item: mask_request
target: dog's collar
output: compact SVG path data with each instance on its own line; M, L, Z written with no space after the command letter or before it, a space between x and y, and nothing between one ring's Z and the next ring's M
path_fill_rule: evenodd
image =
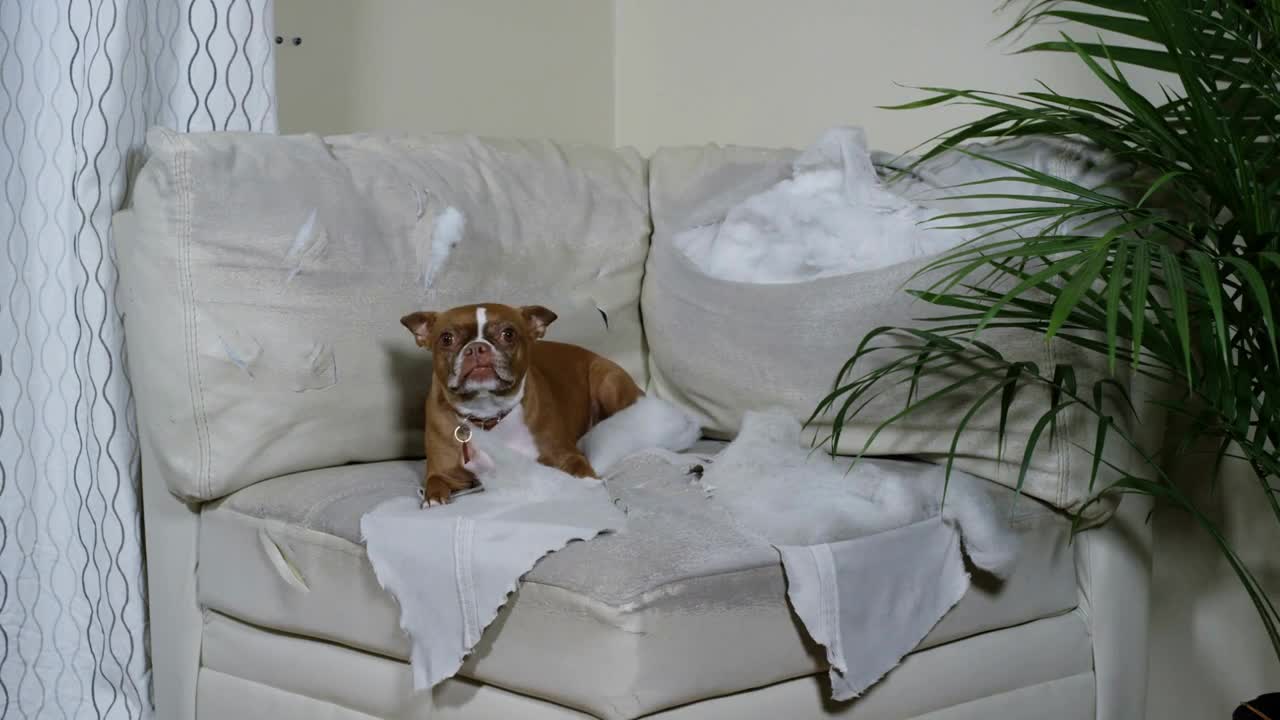
M486 417L479 417L472 415L467 415L458 411L456 407L452 408L460 423L464 423L478 428L487 432L494 428L514 410L514 406L494 416Z

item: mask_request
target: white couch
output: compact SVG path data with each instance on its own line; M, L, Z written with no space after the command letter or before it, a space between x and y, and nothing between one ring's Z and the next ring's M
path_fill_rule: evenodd
M684 220L671 206L713 208L778 170L779 152L712 147L661 150L651 162L630 151L463 137L188 135L152 131L145 164L114 227L143 454L143 483L154 691L160 718L608 718L1091 718L1125 720L1144 717L1150 543L1143 502L1128 498L1108 521L1071 539L1070 517L1045 497L1015 496L1000 472L990 491L1006 501L1024 544L1011 579L1001 585L981 578L912 655L860 699L841 705L827 700L823 658L789 609L777 554L729 527L689 522L680 478L657 471L646 482L610 483L610 491L632 510L628 533L575 544L545 559L531 572L457 676L426 697L413 695L397 606L377 585L358 537L359 516L386 498L414 493L421 475L421 409L429 363L397 321L405 312L475 301L539 302L561 314L550 335L609 354L653 392L689 407L723 438L732 432L715 421L752 406L752 397L706 397L661 359L695 354L734 373L733 347L669 347L663 329L641 323L654 298L650 248ZM463 211L468 229L429 288L423 283L435 216L448 205ZM796 413L809 411L826 386L792 400ZM1087 470L1061 462L1064 482L1076 488ZM784 347L777 362L794 362Z

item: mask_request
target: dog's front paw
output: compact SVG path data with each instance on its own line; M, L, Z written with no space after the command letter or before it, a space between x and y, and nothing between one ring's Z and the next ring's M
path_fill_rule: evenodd
M597 479L598 475L586 457L580 454L571 454L563 457L555 465L565 473L578 478L590 478Z
M453 491L451 484L442 476L434 475L427 478L423 492L422 508L428 508L434 505L441 505L448 504Z

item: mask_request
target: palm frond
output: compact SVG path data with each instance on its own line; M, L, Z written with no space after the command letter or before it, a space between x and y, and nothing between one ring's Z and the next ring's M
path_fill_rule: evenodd
M1280 524L1280 339L1275 318L1280 292L1280 0L1008 0L1016 11L1005 38L1051 22L1063 30L1057 38L1027 43L1019 52L1069 54L1094 78L1103 96L1077 98L1043 84L1020 94L940 87L921 87L922 98L895 107L905 110L957 105L980 108L986 115L939 135L903 172L949 152L991 163L993 179L951 188L956 210L940 212L928 226L969 238L926 264L911 281L910 294L942 312L908 328L880 328L863 338L810 420L831 418L830 453L840 452L843 430L874 407L878 420L856 449L858 457L871 450L883 429L965 398L955 415L946 470L950 475L965 434L982 418L995 417L1001 462L1017 407L1023 456L1012 459L1021 491L1037 447L1055 438L1062 413L1082 412L1096 420L1088 448L1093 502L1110 493L1151 495L1191 516L1216 543L1245 587L1280 658L1280 612L1216 526L1129 428L1139 406L1177 415L1183 428L1160 450L1176 462L1208 440L1218 458L1241 457L1254 469L1265 504ZM1133 171L1110 185L1088 186L986 154L986 143L1044 135L1088 147ZM1043 369L1028 358L1004 357L990 333L1031 332L1084 353L1104 371L1102 379L1078 389L1076 368L1066 363ZM1166 394L1135 403L1121 372L1154 382ZM1141 92L1128 74L1136 67L1167 76L1155 94ZM1106 457L1112 443L1119 443L1141 460L1138 468L1115 467ZM886 397L906 397L900 409L883 413Z

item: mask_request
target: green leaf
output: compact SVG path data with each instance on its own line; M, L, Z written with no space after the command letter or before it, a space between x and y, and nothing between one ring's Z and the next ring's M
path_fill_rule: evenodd
M917 363L915 362L912 370L910 386L907 393L906 404L909 406L916 395L918 391L920 378L930 357L930 353L927 351L919 354Z
M1005 382L1003 388L998 425L997 446L997 459L1002 461L1005 446L1007 422L1010 410L1016 397L1018 386L1017 381L1028 367L1029 363L1017 362L1010 365L1006 371Z
M1117 334L1119 317L1120 296L1123 288L1127 264L1128 244L1120 243L1117 247L1112 263L1112 270L1109 276L1107 288L1106 321L1106 331L1105 335L1108 348L1108 369L1111 374L1115 372L1118 338Z
M998 393L1002 394L1009 387L1016 384L1018 376L1006 373L1005 378L991 387L974 401L956 426L949 450L944 475L944 496L945 498L946 482L950 479L961 435L970 422L985 405ZM997 440L999 445L1003 446L1003 434Z
M981 332L986 325L997 316L1001 310L1013 299L1030 289L1040 285L1064 271L1082 263L1080 256L1072 256L1051 264L1044 269L1028 277L1003 295L998 302L993 303L981 322L975 327L975 332Z
M1187 293L1185 289L1181 265L1176 255L1166 246L1161 246L1160 252L1163 271L1162 278L1165 288L1169 295L1176 327L1176 339L1183 352L1183 364L1189 386L1193 383L1193 369L1191 355L1191 340Z
M1141 353L1150 278L1151 269L1148 244L1145 240L1139 239L1135 246L1135 254L1132 266L1132 284L1130 300L1130 317L1132 324L1131 334L1132 342L1132 350L1135 366Z
M1165 172L1151 184L1137 203L1136 207L1141 208L1145 206L1148 200L1166 184L1171 181L1187 174L1183 171L1179 170Z
M1280 365L1280 353L1278 349L1277 335L1273 311L1268 291L1260 273L1253 265L1237 257L1226 257L1223 261L1233 267L1251 291L1253 300L1258 306L1262 316L1267 336L1268 346L1272 354L1273 359Z
M891 110L911 110L925 108L947 103L955 99L958 95L952 92L938 92L934 95L923 99L895 105L878 106L878 109Z
M1046 428L1052 423L1056 424L1056 418L1059 413L1074 404L1073 400L1054 405L1040 417L1028 436L1027 442L1016 483L1015 490L1021 492L1040 438Z
M1196 250L1190 250L1188 256L1199 271L1200 278L1213 318L1218 338L1223 361L1226 366L1230 366L1230 352L1228 348L1226 323L1224 317L1220 282L1216 267L1206 254Z
M1138 413L1128 389L1115 378L1102 378L1095 383L1094 388L1095 405L1098 409L1098 413L1101 414L1103 410L1103 404L1102 400L1104 396L1103 391L1105 387L1110 386L1114 388L1124 402L1132 417L1138 419Z
M1089 260L1076 270L1062 290L1053 306L1053 311L1045 334L1047 339L1051 339L1066 321L1086 291L1097 281L1106 262L1108 254L1103 246L1092 252Z
M1161 39L1158 31L1153 28L1150 22L1143 18L1127 17L1108 14L1089 13L1074 11L1050 10L1041 13L1040 17L1049 17L1076 22L1080 24L1105 30L1154 43L1159 43Z
M1100 417L1097 425L1093 453L1089 485L1089 491L1092 492L1094 488L1102 460L1106 436L1109 428L1112 422L1112 418L1108 414Z
M1035 43L1019 51L1020 53L1041 52L1062 52L1066 53L1083 52L1095 57L1105 58L1110 57L1120 62L1171 73L1177 73L1177 66L1174 60L1164 51L1124 46L1109 46L1093 43L1076 43L1053 41Z
M1015 175L995 179L1051 188L1071 196L1093 200L1103 207L1117 207L1117 199L1090 187L1084 186L1061 177L1055 176L1026 165L979 153L963 148L955 148L954 151L985 162L1014 171Z
M1144 132L1149 133L1153 148L1180 156L1188 154L1185 143L1169 125L1167 121L1149 101L1126 81L1115 64L1117 58L1107 46L1095 46L1101 49L1102 56L1112 60L1112 68L1116 75L1108 74L1091 56L1087 49L1064 36L1066 42L1084 63L1135 116L1135 122L1140 122Z
M872 446L874 442L885 429L902 419L915 413L939 400L948 397L961 388L965 388L982 379L991 376L993 371L989 369L984 369L944 386L891 416L879 424L869 435L857 457L860 457L866 453Z

